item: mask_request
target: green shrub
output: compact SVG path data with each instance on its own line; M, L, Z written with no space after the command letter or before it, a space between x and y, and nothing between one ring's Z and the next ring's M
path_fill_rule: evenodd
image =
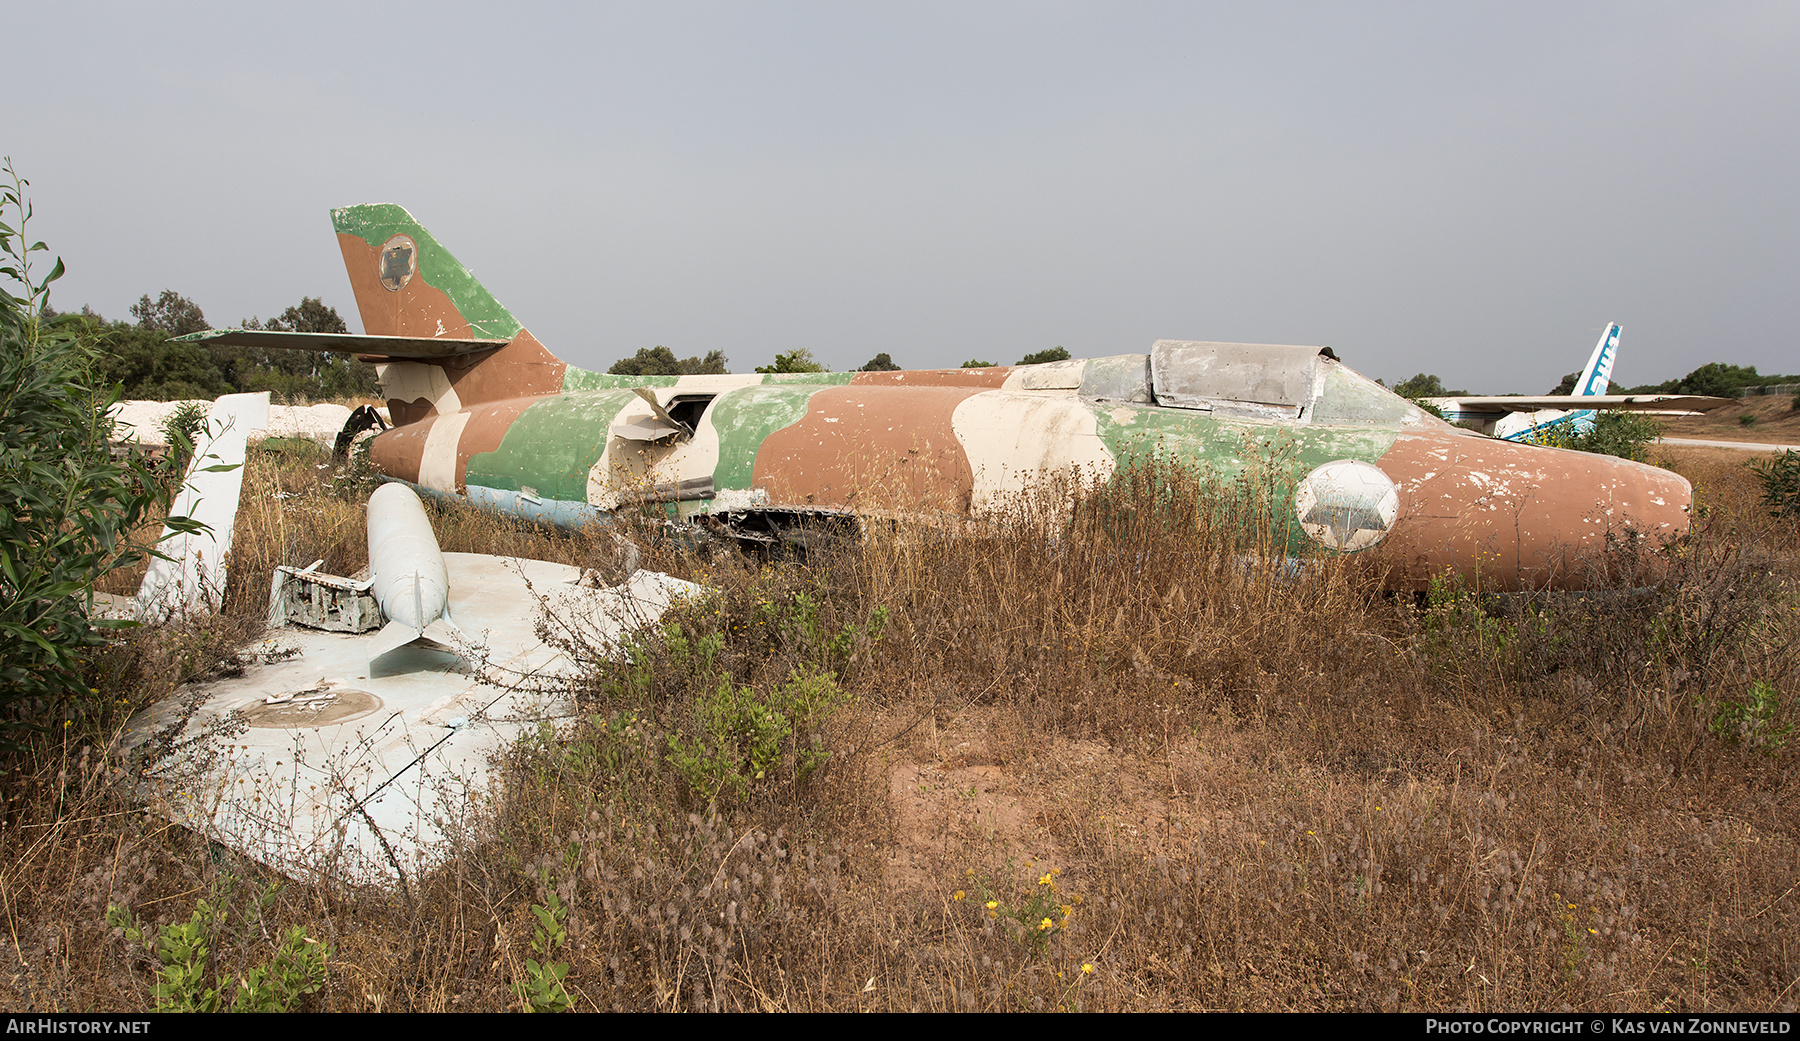
M326 962L331 954L330 944L308 938L299 925L283 932L270 958L238 979L228 1005L217 978L213 949L230 923L226 907L202 899L187 922L175 922L153 929L140 924L127 908L110 904L106 917L109 925L120 930L126 940L151 954L158 965L153 992L157 1012L293 1012L304 995L320 990L326 981ZM244 933L262 928L261 913L274 897L273 887L247 901L239 926Z
M1646 461L1649 445L1661 437L1661 428L1654 419L1636 413L1609 410L1598 413L1592 429L1580 434L1565 433L1563 428L1539 431L1525 440L1533 444L1608 455L1640 462Z
M197 401L183 402L163 420L160 430L170 449L171 468L178 476L185 473L186 463L206 426L209 413L209 406Z
M537 921L531 944L533 952L545 960L525 959L525 974L514 984L515 993L530 1012L555 1013L567 1011L574 1003L564 983L570 969L570 963L549 960L552 955L561 952L567 944L567 934L564 924L568 913L557 893L550 891L544 904L533 905L531 909Z
M575 633L570 640L548 633L571 657L590 667L571 692L586 709L585 724L561 735L548 728L527 744L585 777L603 778L608 789L628 800L649 797L666 784L692 805L737 805L790 795L807 787L832 758L826 742L835 716L854 699L842 683L866 661L887 625L887 610L876 606L857 624L822 608L815 571L786 567L727 581L704 599L679 603L656 629L625 640L622 648Z
M128 623L90 620L93 581L107 571L141 558L142 552L128 544L127 535L169 495L143 462L113 460L108 444L111 423L105 414L117 395L94 386L94 352L84 341L41 328L39 317L51 283L64 273L60 259L42 279L30 271L30 254L47 249L42 242L25 245L24 230L31 213L24 187L7 160L7 183L0 183L0 279L11 285L0 285L0 732L42 724L42 715L78 713L90 703L83 670L94 651L106 643L105 629ZM174 525L192 531L199 526L177 520Z
M1792 735L1796 726L1795 722L1778 723L1781 710L1780 693L1768 683L1759 680L1751 684L1743 699L1725 698L1720 701L1708 725L1710 732L1735 744L1740 744L1767 755L1777 755Z
M1800 520L1800 451L1784 451L1765 461L1751 463L1763 487L1763 501L1775 516Z
M778 686L766 691L747 685L734 684L729 675L719 675L716 687L696 694L688 731L669 734L669 760L696 795L712 801L722 794L740 800L772 779L790 752L795 779L805 781L828 757L817 729L848 698L830 674L799 669Z

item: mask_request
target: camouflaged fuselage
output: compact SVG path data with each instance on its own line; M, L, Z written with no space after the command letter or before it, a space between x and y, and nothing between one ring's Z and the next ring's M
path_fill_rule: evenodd
M1344 366L1323 348L1160 341L1146 353L1028 366L892 372L625 377L576 370L552 355L400 207L376 204L333 211L339 240L369 341L382 336L430 339L423 354L376 357L395 427L375 439L370 460L384 475L441 495L568 525L605 520L621 509L650 505L682 519L802 516L819 513L981 516L1050 474L1075 471L1102 482L1138 457L1180 461L1223 485L1253 466L1272 468L1280 498L1270 519L1290 548L1353 553L1390 588L1418 589L1448 571L1486 588L1578 587L1591 580L1609 539L1627 533L1663 541L1685 531L1692 489L1674 473L1610 457L1514 444L1452 428ZM468 353L428 356L470 340Z
M374 466L393 478L506 511L572 525L605 520L619 508L659 502L680 518L751 511L982 515L1048 474L1076 471L1089 481L1104 480L1136 457L1189 463L1224 485L1252 466L1278 468L1273 485L1295 495L1321 467L1340 460L1366 463L1392 482L1394 500L1383 517L1380 485L1336 491L1316 524L1304 524L1323 493L1279 511L1291 544L1367 553L1390 587L1419 588L1448 569L1490 588L1580 585L1588 576L1580 561L1600 555L1609 532L1635 531L1669 538L1684 529L1690 489L1676 474L1604 456L1507 444L1452 429L1327 358L1319 398L1291 420L1157 405L1144 354L1048 366L853 374L706 376L637 379L570 372L578 390L477 404L447 415L431 414L381 435L371 450ZM648 387L664 410L686 408L695 418L692 435L650 442L612 433L654 415L635 387ZM1122 369L1146 373L1141 394L1116 397L1083 396L1081 383L1097 384Z

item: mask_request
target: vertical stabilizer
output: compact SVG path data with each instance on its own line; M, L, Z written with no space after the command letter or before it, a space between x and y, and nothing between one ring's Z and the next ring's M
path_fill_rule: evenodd
M1612 323L1605 329L1572 393L1578 396L1605 395L1609 389L1611 372L1622 328L1618 323Z
M561 392L566 365L545 349L472 274L401 206L383 203L350 206L332 210L333 223L366 335L510 341L504 347L433 361L392 359L378 364L382 388L396 426L409 424L429 416L454 413L478 404Z
M520 331L520 324L466 268L403 208L392 204L364 204L332 210L332 218L366 334L375 335L493 339L510 339Z

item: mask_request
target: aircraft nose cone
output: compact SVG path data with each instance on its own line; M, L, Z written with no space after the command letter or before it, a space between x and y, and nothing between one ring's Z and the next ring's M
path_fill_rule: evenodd
M1389 588L1426 589L1433 578L1455 571L1475 590L1588 589L1619 579L1624 560L1609 553L1609 541L1653 549L1687 531L1693 490L1685 478L1666 470L1608 456L1436 432L1401 436L1378 464L1398 487L1398 514L1372 562L1387 570Z

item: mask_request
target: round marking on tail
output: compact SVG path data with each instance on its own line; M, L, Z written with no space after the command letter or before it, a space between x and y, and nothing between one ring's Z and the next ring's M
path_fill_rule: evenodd
M417 248L413 239L405 234L395 234L383 244L380 253L378 275L381 285L390 292L396 292L405 287L417 270Z

